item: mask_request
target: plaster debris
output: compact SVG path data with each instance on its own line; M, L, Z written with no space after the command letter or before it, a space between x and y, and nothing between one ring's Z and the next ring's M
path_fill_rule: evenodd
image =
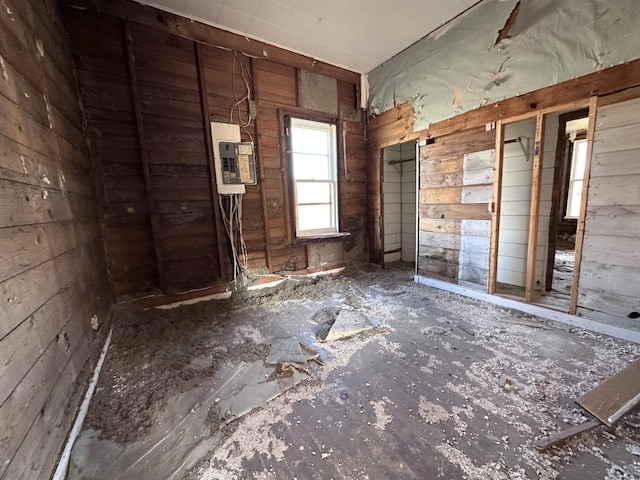
M269 295L187 305L170 310L128 311L123 307L117 312L114 339L79 443L72 456L77 480L83 476L97 480L122 477L122 469L139 479L171 478L188 480L314 478L321 466L323 478L420 478L427 469L442 472L443 478L547 480L575 477L580 467L600 478L633 478L635 454L626 450L634 444L640 419L630 412L604 438L600 431L581 433L540 453L533 443L589 420L572 400L640 355L640 346L578 330L570 332L549 321L545 330L504 322L521 318L510 311L411 283L411 272L363 268L356 276L319 281L292 289L285 284ZM366 318L378 318L383 327L339 341L316 343L315 332L331 321L329 308L362 314ZM402 290L402 295L375 296L368 286L381 284L387 291ZM446 336L422 333L431 326L447 330ZM349 306L344 298L360 299ZM335 292L346 292L339 298L332 298ZM315 363L316 353L325 366Z
M632 454L633 455L640 456L640 445L634 443L632 444L627 444L626 447L626 451Z
M370 322L364 314L360 312L343 309L338 315L335 321L331 327L324 341L329 342L348 337L373 329L374 325Z
M430 402L424 397L420 395L419 402L419 414L422 419L429 424L438 423L443 421L449 419L451 415L450 415L448 411L438 404Z
M376 418L376 421L374 425L377 430L385 430L387 425L393 420L393 416L389 414L385 406L388 399L384 400L371 400L370 402L373 406Z

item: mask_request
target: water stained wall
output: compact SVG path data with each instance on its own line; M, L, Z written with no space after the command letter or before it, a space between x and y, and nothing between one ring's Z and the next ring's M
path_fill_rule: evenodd
M370 111L377 114L405 101L412 103L416 114L415 130L425 129L431 124L482 106L552 85L639 58L640 30L640 10L634 0L620 0L613 2L602 0L567 0L560 2L553 0L487 0L452 22L429 35L370 72L368 76L370 87Z

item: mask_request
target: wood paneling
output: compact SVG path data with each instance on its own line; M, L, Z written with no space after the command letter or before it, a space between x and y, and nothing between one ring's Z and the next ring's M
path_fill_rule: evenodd
M215 47L224 46L228 49L244 53L250 56L260 58L264 57L283 65L287 65L325 75L357 85L361 82L359 74L284 49L223 30L217 29L204 24L163 11L137 4L132 4L126 0L113 0L107 3L97 0L74 0L73 4L78 7L100 12L137 23L145 25L177 37L181 37Z
M246 39L206 26L192 24L176 17L175 21L186 26L179 31L157 21L158 15L168 19L170 15L148 7L110 2L108 8L89 2L86 10L66 8L80 90L86 110L93 154L104 199L100 208L111 278L118 296L141 294L161 287L165 293L220 284L233 279L229 244L222 221L215 181L209 120L240 124L242 140L255 142L259 172L258 185L247 186L243 201L243 231L250 268L282 269L295 262L297 269L307 267L303 249L293 243L280 109L298 107L300 56L252 56L245 48ZM337 98L326 101L338 105L342 136L339 168L341 227L353 234L344 241L348 250L352 241L362 246L366 205L364 123L357 105L358 75L333 67L309 67L310 71L332 76L337 81Z
M584 236L578 240L582 257L577 277L578 292L575 301L582 312L589 310L617 317L626 317L630 312L640 310L640 289L636 280L640 274L638 266L640 258L640 190L637 185L640 180L640 146L636 141L640 127L640 98L598 108L594 123L593 151L587 186L583 191L586 208L585 216L580 219ZM625 162L622 172L619 165Z
M0 446L0 479L49 478L71 425L93 364L94 350L109 329L108 308L110 301L100 232L96 219L96 202L71 60L65 34L55 9L34 8L34 2L7 0L0 11L0 53L3 74L0 83L0 268L0 292L3 303L0 313ZM96 315L101 329L97 334L91 327L91 318Z
M495 132L478 128L469 132L439 138L420 148L420 171L418 203L419 238L418 243L418 270L429 276L456 283L463 281L486 285L488 279L490 223L491 215L488 208L492 195Z

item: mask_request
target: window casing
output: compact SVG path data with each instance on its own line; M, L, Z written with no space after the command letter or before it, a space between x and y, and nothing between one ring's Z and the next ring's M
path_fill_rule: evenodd
M336 124L293 117L288 117L288 134L290 175L293 189L293 206L296 237L307 237L338 233L337 145Z

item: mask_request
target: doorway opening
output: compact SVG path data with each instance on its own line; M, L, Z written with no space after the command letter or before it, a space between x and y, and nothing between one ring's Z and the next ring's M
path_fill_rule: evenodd
M583 109L558 115L558 130L555 157L553 191L547 241L548 249L546 264L544 293L539 294L540 302L544 304L554 300L562 299L561 306L567 305L570 300L575 262L575 243L578 219L580 215L582 190L587 157L588 110Z
M501 154L497 234L495 293L563 311L571 311L576 266L580 259L576 257L576 238L578 222L584 207L582 194L588 151L587 133L589 126L589 109L582 109L568 112L551 113L520 121L504 124L501 142Z
M410 266L415 268L416 247L417 243L416 234L417 211L416 164L416 141L410 141L384 148L382 154L382 164L383 216L383 267L400 262L406 267Z
M504 130L500 217L499 232L497 278L497 293L520 298L524 296L526 283L533 174L534 141L536 132L536 118L526 120L505 125ZM540 274L542 269L538 268Z

